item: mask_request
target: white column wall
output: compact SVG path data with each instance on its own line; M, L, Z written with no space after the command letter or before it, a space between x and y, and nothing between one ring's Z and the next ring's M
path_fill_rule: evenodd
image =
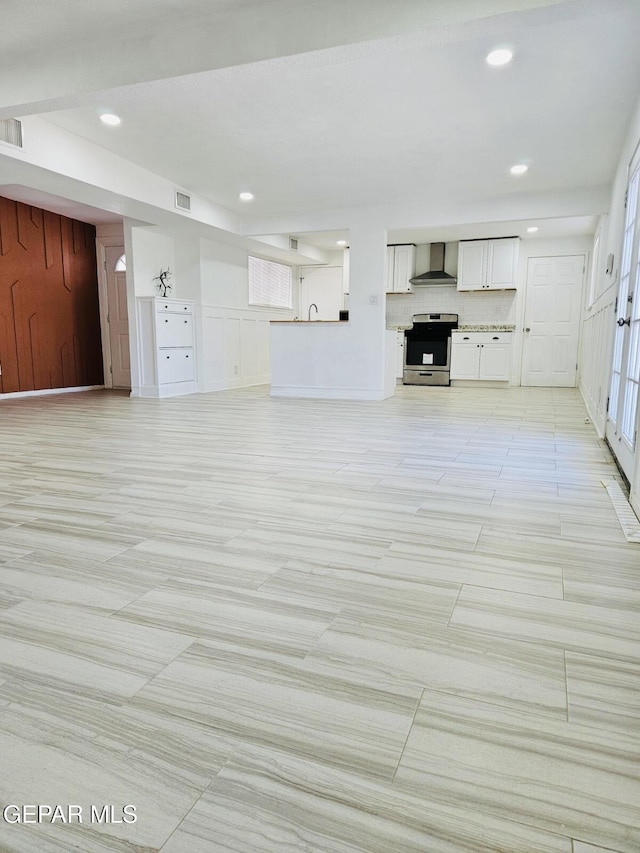
M386 229L380 223L363 220L350 225L350 273L349 322L333 323L271 323L272 396L367 400L380 400L393 394L395 386L395 333L385 331Z

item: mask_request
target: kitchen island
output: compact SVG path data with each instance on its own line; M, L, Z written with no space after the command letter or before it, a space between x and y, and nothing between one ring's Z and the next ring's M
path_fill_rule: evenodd
M354 321L271 321L271 396L283 397L358 400L382 400L395 394L395 355L396 333L382 328L373 336Z

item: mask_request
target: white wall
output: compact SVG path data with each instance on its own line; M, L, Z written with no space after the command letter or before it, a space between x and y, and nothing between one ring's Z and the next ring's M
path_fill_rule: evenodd
M380 400L393 395L395 386L396 335L385 330L386 230L374 220L364 218L351 224L349 261L350 269L349 322L272 324L272 376L271 395L276 396L366 400Z
M270 382L270 320L293 319L297 305L291 310L253 307L248 305L248 250L201 239L200 248L201 309L201 344L199 349L200 387L202 391L212 391L266 383ZM293 268L294 285L297 281L297 270ZM294 286L294 300L298 288Z
M191 236L181 230L172 234L153 228L135 227L127 228L127 281L131 291L130 318L135 316L135 298L157 295L155 276L168 266L173 273L170 297L194 301L198 389L206 392L266 383L270 382L270 321L274 319L293 319L295 310L257 308L248 305L248 250ZM137 323L130 323L132 354L132 386L137 388L139 333ZM297 282L297 271L294 267L293 276ZM294 286L294 298L298 290Z
M172 285L171 291L167 295L174 298L185 297L180 291L180 286L175 274L176 269L175 246L174 239L154 228L146 228L134 227L131 233L131 250L127 256L127 280L131 279L136 297L158 295L157 284L154 278L159 275L160 271L169 268L172 274L170 281Z

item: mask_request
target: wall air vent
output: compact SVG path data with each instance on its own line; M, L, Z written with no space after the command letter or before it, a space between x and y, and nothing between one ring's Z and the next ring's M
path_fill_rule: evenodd
M12 118L0 120L0 141L7 143L14 146L22 148L23 147L22 124L19 120Z
M298 251L298 239L294 237L289 237L289 247L291 251Z
M191 211L191 197L187 194L181 191L177 190L175 192L175 206L177 209L189 212Z

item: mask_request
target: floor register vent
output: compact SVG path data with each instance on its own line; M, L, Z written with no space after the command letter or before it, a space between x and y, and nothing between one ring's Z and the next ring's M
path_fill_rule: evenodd
M189 212L191 211L191 197L187 194L181 191L177 190L175 192L175 207L178 209Z
M12 118L0 120L0 141L7 143L14 146L22 148L23 147L22 124L19 120Z

